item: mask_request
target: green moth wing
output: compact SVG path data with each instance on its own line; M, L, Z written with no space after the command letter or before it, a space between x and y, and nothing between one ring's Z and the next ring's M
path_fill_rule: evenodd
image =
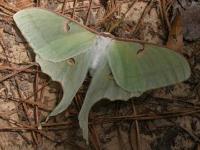
M89 112L92 106L97 102L104 98L110 99L111 101L118 100L127 100L134 96L139 96L143 93L137 92L133 93L126 91L117 85L115 81L110 75L111 71L110 72L110 68L106 60L105 59L94 75L91 83L87 93L82 107L78 117L80 126L81 127L83 131L83 134L84 140L85 138L88 144L88 120Z
M14 20L19 28L23 35L29 43L34 50L34 52L44 59L56 62L71 58L81 53L88 51L90 47L95 39L95 34L89 31L82 27L78 24L70 20L58 15L55 13L45 10L37 8L28 8L30 9L25 9L18 12L14 15Z
M48 74L52 79L57 81L61 83L63 90L63 96L60 102L54 109L50 114L49 116L54 116L62 112L67 109L67 108L70 104L78 90L81 86L84 80L88 70L90 60L89 58L89 54L87 53L83 53L85 54L81 54L75 57L73 62L70 62L70 60L67 60L59 62L54 63L43 59L38 56L36 56L36 61L40 64L42 71Z
M190 75L190 69L189 65L184 57L177 53L169 49L151 44L147 44L134 42L129 42L123 41L113 40L109 46L107 51L108 53L107 58L108 56L108 61L114 77L118 85L128 91L133 92L143 92L148 90L162 87L177 83L187 79Z

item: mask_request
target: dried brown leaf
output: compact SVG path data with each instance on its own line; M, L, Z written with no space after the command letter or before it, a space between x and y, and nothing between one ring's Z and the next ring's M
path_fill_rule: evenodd
M178 52L182 51L184 45L183 40L183 32L182 19L180 13L177 13L177 14L173 22L172 21L171 29L169 33L167 44L167 47L176 51L180 51Z

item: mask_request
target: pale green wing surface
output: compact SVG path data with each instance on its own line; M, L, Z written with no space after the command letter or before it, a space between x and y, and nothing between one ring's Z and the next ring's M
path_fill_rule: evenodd
M133 92L138 91L142 92L147 90L161 87L177 83L187 79L190 75L190 69L189 65L184 57L177 53L169 49L162 47L157 46L150 44L142 44L135 42L128 42L113 40L108 49L108 59L112 72L117 84L128 91Z
M114 80L110 75L111 72L108 64L105 60L94 75L91 83L85 98L83 105L79 114L79 124L83 131L83 136L84 138L87 142L88 144L88 117L91 107L97 102L104 98L106 98L112 100L112 101L117 100L127 100L132 97L141 95L141 93L132 93L128 92L121 88L116 84Z
M52 79L61 83L63 90L63 96L60 102L56 107L51 113L49 116L54 116L60 113L66 109L70 104L78 90L81 86L84 80L87 73L90 59L89 60L89 55L88 53L84 53L74 57L74 61L72 62L69 60L67 60L56 63L44 60L38 56L36 56L36 59L39 64L40 64L42 71L48 74Z
M87 30L74 22L69 22L69 20L63 17L49 11L37 8L28 8L30 9L25 9L18 12L14 15L14 19L18 27L26 39L37 54L44 59L49 60L54 62L58 62L75 56L88 50L91 45L95 39L95 34ZM69 25L69 30L67 29Z

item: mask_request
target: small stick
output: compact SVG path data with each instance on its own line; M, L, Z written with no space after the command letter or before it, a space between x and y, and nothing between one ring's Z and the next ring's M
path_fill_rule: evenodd
M94 144L94 146L96 150L100 150L100 144L98 143L100 143L97 136L96 132L92 124L90 127L89 125L89 130L92 135L92 137L90 137L90 141ZM92 141L93 141L94 142L92 142Z
M168 17L166 8L165 4L166 6L166 1L165 0L161 0L161 3L164 17L165 21L166 22L168 31L172 30L171 29L171 27Z
M66 4L66 0L64 0L62 7L62 9L61 13L64 14L64 12Z
M1 66L0 64L0 70L10 70L14 72L19 71L23 70L22 71L22 72L31 73L35 73L36 72L41 73L41 71L39 71L32 69L28 69L24 70L22 67L18 66L14 66L10 67L10 66L6 64L2 64Z
M73 7L72 16L70 17L74 19L75 11L75 9L77 0L74 0Z
M135 122L136 136L137 140L136 138L137 142L137 149L140 150L141 149L140 142L141 144L140 139L140 134L139 127L138 120L133 121ZM131 101L132 103L133 115L136 116L137 114L135 106L133 101Z
M24 103L28 105L35 106L36 106L41 109L48 112L53 111L51 109L47 108L39 103L29 101L21 99L14 98L8 97L4 97L0 96L1 99L6 99L17 102L22 103Z
M87 6L80 6L80 7L75 9L75 12L78 12L85 11L85 8L87 8ZM66 12L65 10L63 14L68 13L73 13L70 11L73 11L73 8L70 8L66 10ZM101 7L99 6L95 6L90 9L99 9Z
M40 7L40 0L37 0L37 5L36 3L37 7Z
M85 25L87 26L90 13L92 5L92 1L94 0L90 0L89 7L87 12Z
M114 26L110 28L109 31L110 33L123 21L126 16L133 6L137 1L138 0L134 0L131 5L127 10L120 20L118 22L113 25Z
M20 70L18 70L0 79L0 82L2 82L12 77L13 77L18 74L31 67L35 65L29 65L25 67Z
M37 104L38 98L38 92L35 91L38 91L39 73L38 72L39 68L38 65L36 71L37 69L37 71L35 75L35 81L33 86L34 86L33 90L34 89L35 96L34 94L34 100ZM34 113L35 125L38 126L39 124L39 110L37 105L35 105L34 108ZM37 134L36 135L37 141L39 137L40 138L41 137Z
M200 109L190 109L186 111L177 111L161 113L152 115L147 114L143 114L134 116L128 116L112 117L96 117L92 122L96 122L96 120L98 124L99 123L98 120L109 123L110 122L126 120L155 120L168 118L179 117L188 115L192 115L198 113L200 113ZM91 124L91 122L89 123Z
M117 6L109 12L103 19L96 23L95 27L96 25L96 27L103 23L116 11L119 7L120 6Z
M152 7L154 0L151 0L147 5L144 10L135 28L133 33L136 34L141 25L141 24L143 20L142 20L145 15L149 12Z

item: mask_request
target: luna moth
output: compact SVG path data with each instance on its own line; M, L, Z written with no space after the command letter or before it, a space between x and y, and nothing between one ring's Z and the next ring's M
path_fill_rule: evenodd
M90 109L95 103L104 98L112 100L127 100L133 97L139 96L145 91L171 85L186 80L190 75L190 68L186 59L182 56L174 51L167 48L148 43L119 38L103 33L99 33L69 18L61 16L57 14L47 10L36 8L29 8L17 12L14 16L14 21L27 41L33 49L36 55L36 61L40 64L42 71L48 74L52 79L61 83L64 93L63 97L60 102L50 114L49 116L54 116L64 111L69 106L75 95L81 86L88 72L92 75L92 80L88 90L82 107L78 117L80 126L83 130L83 136L88 143L88 117Z

